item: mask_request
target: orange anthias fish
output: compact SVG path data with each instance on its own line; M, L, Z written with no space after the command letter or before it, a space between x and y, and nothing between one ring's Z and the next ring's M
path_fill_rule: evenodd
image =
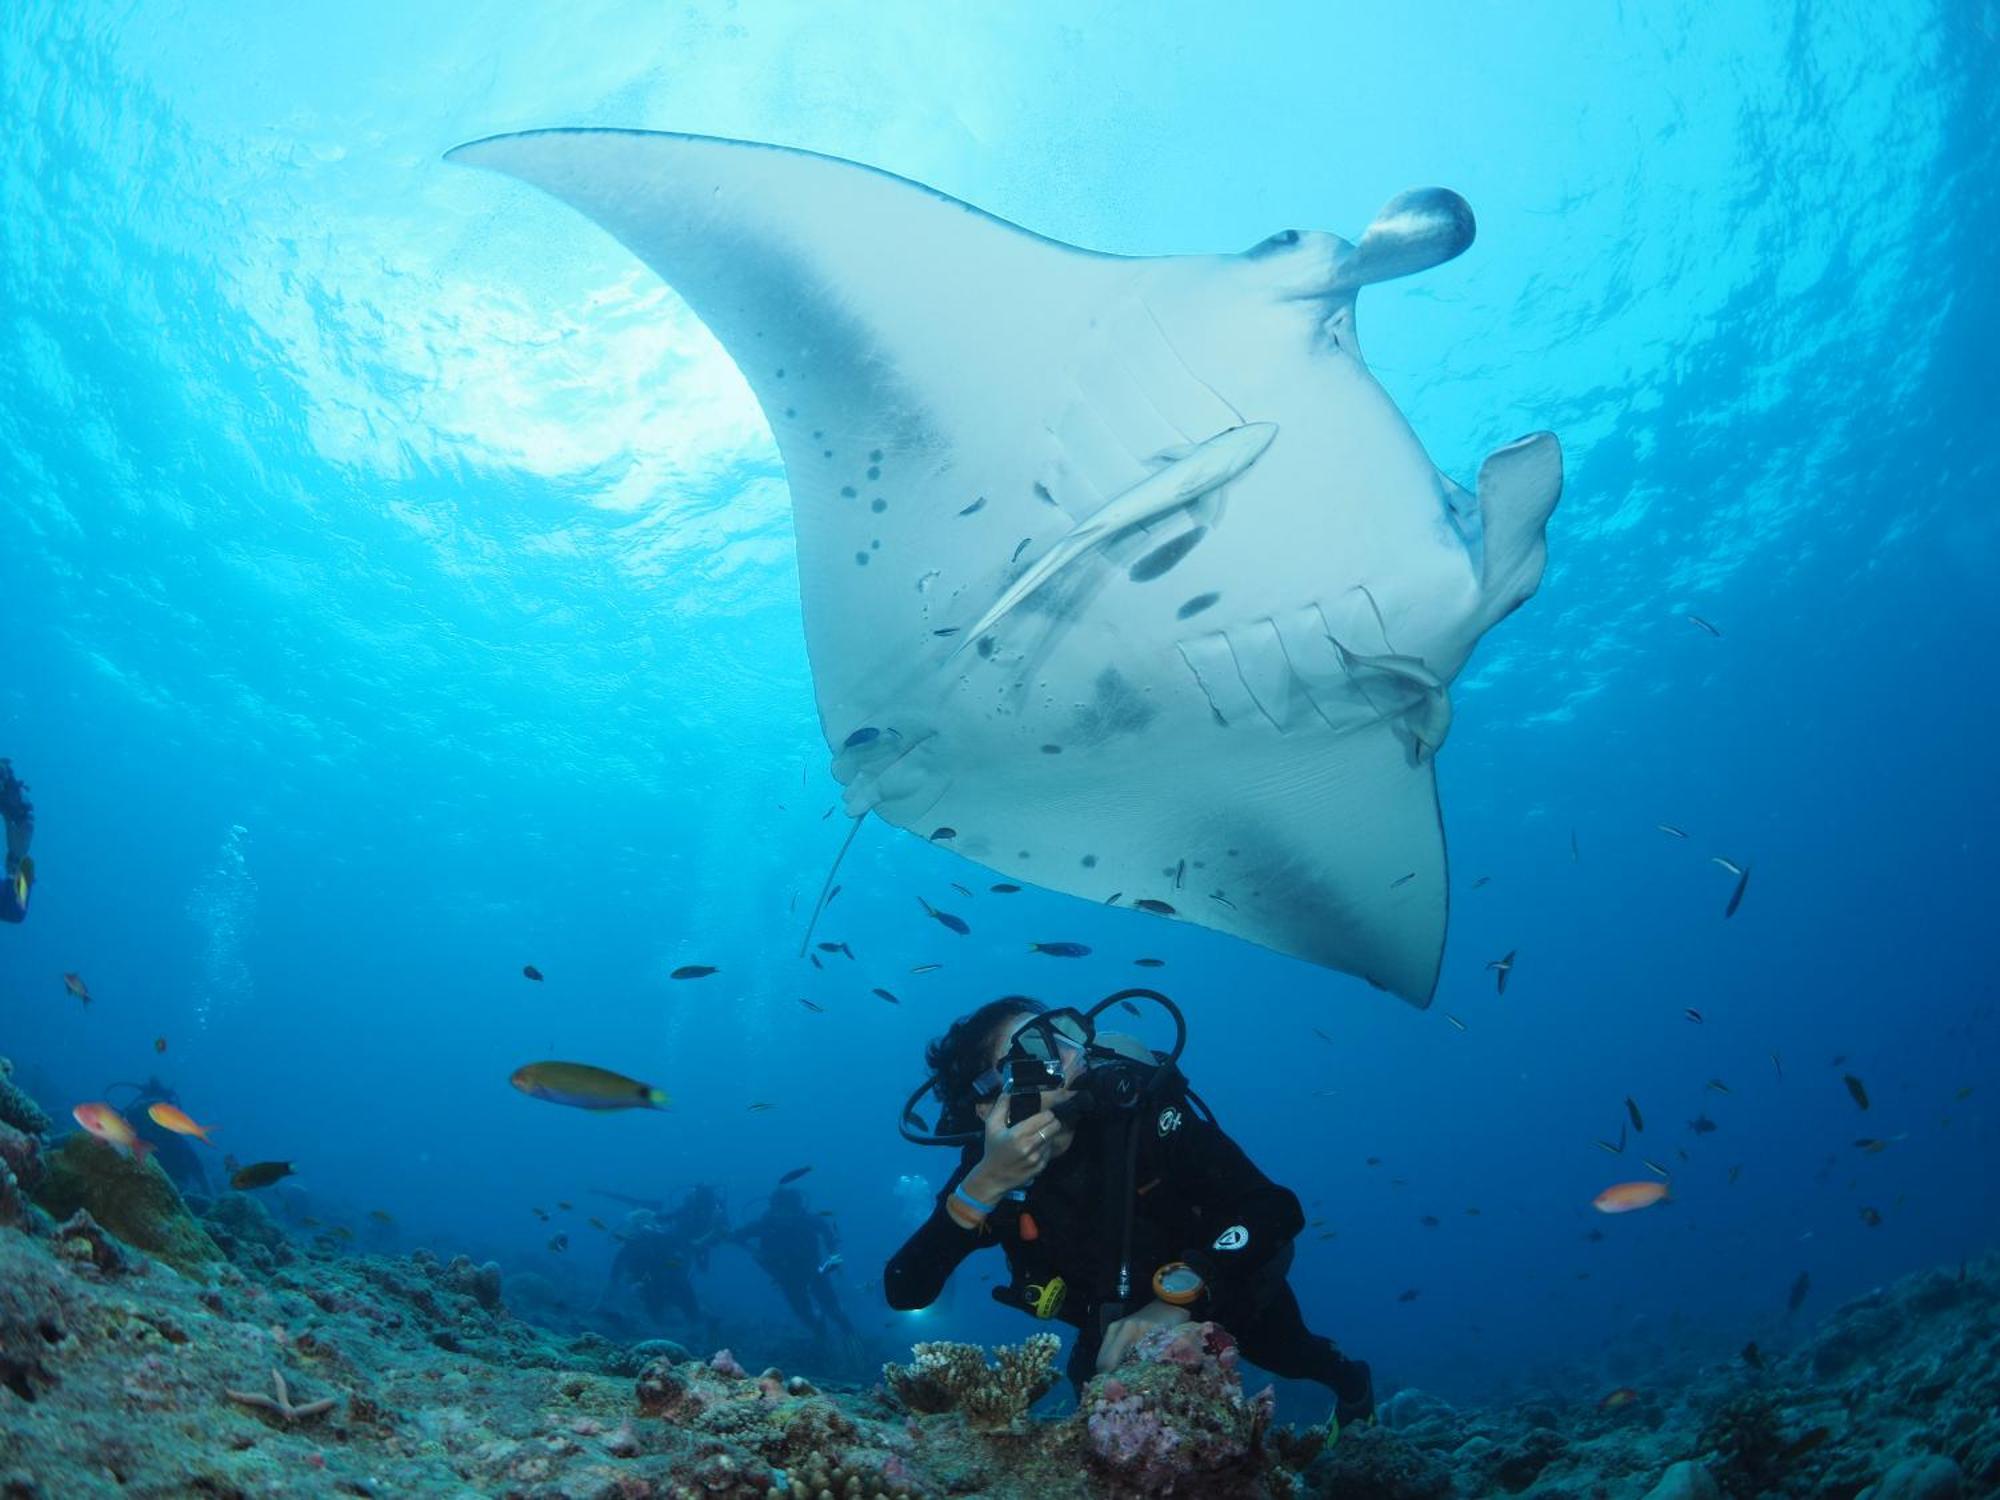
M73 972L63 974L65 990L86 1005L91 1002L92 997L84 980L80 974Z
M1593 1206L1597 1211L1607 1214L1621 1214L1653 1206L1668 1198L1669 1190L1665 1182L1625 1182L1608 1187L1592 1200Z
M128 1122L109 1104L98 1102L79 1104L72 1111L73 1118L89 1134L109 1144L130 1150L135 1160L143 1160L154 1148L139 1137Z
M217 1127L199 1125L175 1105L163 1102L157 1102L148 1107L148 1117L156 1124L167 1130L180 1135L196 1137L211 1145L208 1132Z
M1616 1409L1639 1399L1639 1391L1630 1387L1620 1387L1609 1392L1599 1403L1600 1409Z

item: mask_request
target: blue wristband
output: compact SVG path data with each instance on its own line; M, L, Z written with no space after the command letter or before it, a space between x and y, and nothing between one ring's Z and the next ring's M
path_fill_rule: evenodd
M989 1216L997 1210L997 1205L988 1205L975 1198L967 1192L961 1184L954 1189L954 1196L982 1216Z

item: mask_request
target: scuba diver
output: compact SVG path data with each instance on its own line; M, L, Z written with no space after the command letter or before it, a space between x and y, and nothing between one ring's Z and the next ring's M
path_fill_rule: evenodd
M772 1192L763 1216L729 1234L731 1243L757 1242L752 1256L778 1287L794 1313L818 1338L825 1335L829 1319L848 1335L855 1331L840 1304L831 1275L842 1263L838 1248L838 1233L829 1215L807 1212L802 1192L783 1185Z
M996 1242L1004 1249L1011 1283L994 1289L994 1300L1077 1328L1067 1374L1079 1389L1093 1374L1113 1369L1147 1331L1193 1320L1213 1320L1234 1335L1244 1356L1275 1375L1317 1381L1336 1397L1329 1434L1374 1415L1371 1369L1308 1329L1287 1275L1304 1218L1295 1194L1269 1180L1223 1131L1178 1070L1187 1028L1178 1007L1155 991L1132 989L1113 995L1084 1012L1011 995L964 1015L926 1049L931 1076L905 1104L901 1133L915 1144L961 1147L961 1158L927 1219L889 1261L882 1284L890 1306L906 1312L932 1304L961 1260ZM1155 1053L1134 1038L1098 1031L1095 1020L1110 1005L1141 997L1168 1010L1178 1031L1171 1053ZM928 1092L942 1105L935 1130L927 1131L915 1108Z
M178 1105L178 1094L154 1076L142 1083L119 1082L106 1085L103 1096L109 1100L113 1090L129 1089L134 1091L131 1097L119 1106L139 1138L151 1147L154 1158L180 1191L206 1197L212 1196L212 1190L199 1157L187 1139L156 1124L146 1112L155 1103Z
M4 821L5 837L4 886L0 886L0 921L19 923L24 920L34 879L34 863L29 853L34 830L33 808L26 798L26 785L17 778L8 760L0 757L0 821Z
M703 1183L693 1188L669 1214L640 1208L626 1217L625 1240L614 1257L605 1289L597 1304L601 1310L621 1286L633 1286L648 1316L658 1322L671 1307L692 1327L700 1327L709 1338L715 1335L715 1319L703 1315L692 1282L691 1267L708 1268L710 1250L728 1236L727 1213L719 1190Z

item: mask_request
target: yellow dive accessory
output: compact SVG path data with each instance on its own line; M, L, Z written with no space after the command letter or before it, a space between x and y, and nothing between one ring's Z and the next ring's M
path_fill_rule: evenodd
M1175 1261L1165 1264L1157 1269L1152 1279L1154 1295L1162 1302L1177 1306L1188 1306L1198 1299L1205 1289L1205 1281L1196 1270L1184 1262Z
M1028 1284L1029 1310L1039 1319L1054 1318L1059 1312L1066 1296L1066 1282L1059 1276L1053 1276L1045 1284Z
M16 903L20 908L26 908L34 877L34 867L32 857L24 856L18 866L14 876Z

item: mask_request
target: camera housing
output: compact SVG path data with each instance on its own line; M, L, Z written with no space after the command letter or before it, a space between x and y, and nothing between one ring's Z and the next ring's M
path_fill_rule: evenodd
M1042 1092L1059 1090L1065 1084L1061 1070L1055 1063L1040 1059L1020 1058L1010 1062L1006 1086L1009 1100L1007 1125L1016 1125L1042 1111Z

